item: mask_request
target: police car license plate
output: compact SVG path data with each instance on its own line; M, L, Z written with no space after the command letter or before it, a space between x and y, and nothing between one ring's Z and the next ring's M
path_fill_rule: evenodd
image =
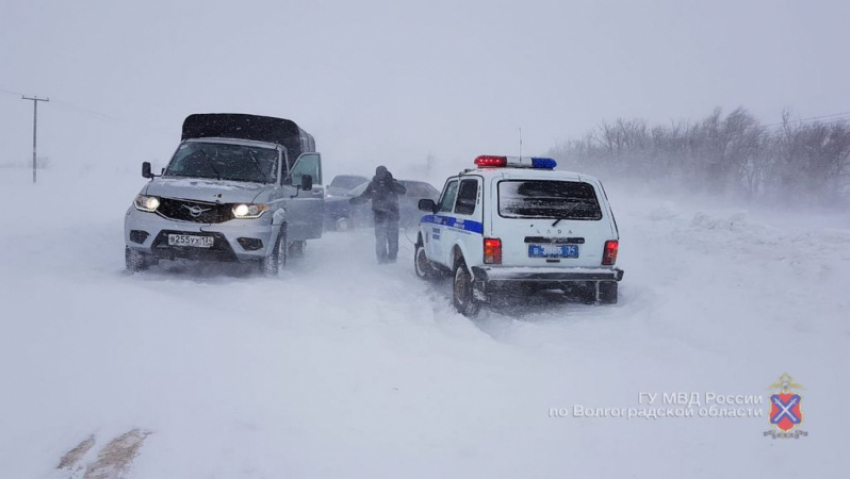
M210 236L184 235L183 234L168 234L168 242L169 246L179 246L192 247L209 248L213 246L214 242L214 238Z
M542 245L532 244L528 246L528 256L534 258L579 258L579 249L577 245Z

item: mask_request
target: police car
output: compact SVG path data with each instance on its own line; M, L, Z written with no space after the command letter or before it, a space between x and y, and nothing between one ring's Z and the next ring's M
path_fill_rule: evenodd
M519 292L523 295L551 289L583 295L587 302L617 303L618 283L623 278L623 271L615 267L619 243L617 226L603 187L598 179L584 174L555 170L556 162L548 158L509 158L505 156L478 156L474 162L476 166L448 179L438 201L424 199L419 202L419 209L427 213L420 221L414 259L416 275L427 280L435 280L447 274L453 278L453 304L460 313L471 316L478 312L480 305L499 295Z

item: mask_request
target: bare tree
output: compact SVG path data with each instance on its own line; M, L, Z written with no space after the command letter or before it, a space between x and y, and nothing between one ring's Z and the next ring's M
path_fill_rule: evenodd
M699 121L693 122L685 120L649 127L645 121L619 118L612 122L603 121L598 127L579 139L570 140L553 148L549 153L571 167L590 172L675 182L689 188L737 194L747 199L768 198L798 202L803 200L823 202L846 201L850 195L850 126L843 122L819 123L794 122L788 110L783 112L779 129L769 129L743 108L738 108L725 115L719 108Z

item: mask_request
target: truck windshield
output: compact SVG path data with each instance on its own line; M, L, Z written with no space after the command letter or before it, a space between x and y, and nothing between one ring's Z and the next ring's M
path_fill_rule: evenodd
M602 215L598 201L592 185L582 182L556 181L501 181L499 185L499 212L502 217L527 217L548 218L570 220L600 220Z
M190 142L181 145L164 173L165 177L178 177L201 178L262 183L274 183L277 177L278 151L274 149L251 146L214 143Z

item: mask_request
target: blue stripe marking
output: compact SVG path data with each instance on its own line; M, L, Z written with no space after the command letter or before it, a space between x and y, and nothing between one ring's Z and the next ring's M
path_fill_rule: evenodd
M420 221L422 223L430 223L443 226L446 226L453 229L467 231L478 234L483 234L483 224L480 222L462 219L458 219L454 217L441 215L423 215Z

